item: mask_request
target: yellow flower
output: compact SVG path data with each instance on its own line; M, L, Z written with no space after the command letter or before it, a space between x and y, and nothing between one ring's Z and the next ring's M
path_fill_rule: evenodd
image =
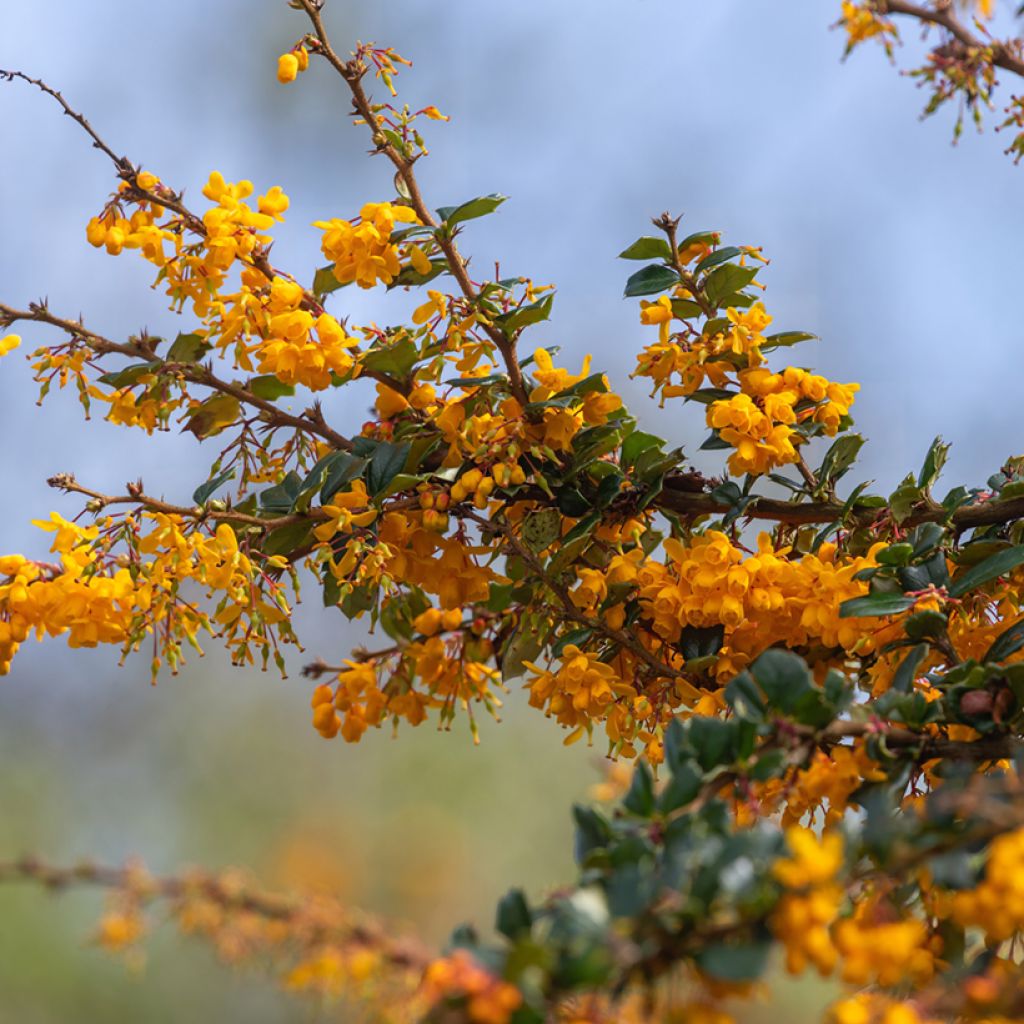
M299 71L299 61L294 52L288 52L280 56L278 60L277 73L278 81L285 85L295 80Z

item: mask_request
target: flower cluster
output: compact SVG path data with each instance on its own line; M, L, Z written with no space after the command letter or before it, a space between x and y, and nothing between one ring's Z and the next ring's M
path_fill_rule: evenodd
M834 383L796 367L788 367L781 373L773 373L764 368L747 369L737 374L741 392L732 398L711 402L707 412L707 422L723 440L735 449L728 462L732 475L764 474L782 465L798 461L797 445L805 439L793 429L797 423L817 423L827 436L834 436L849 413L858 385Z
M1004 942L1024 930L1024 830L1017 830L995 838L991 846L986 863L984 879L974 888L954 893L952 901L952 918L963 927L981 928L992 943Z
M419 224L419 218L410 207L385 202L364 204L356 222L340 219L314 222L323 232L321 247L324 255L333 262L333 273L340 285L354 282L363 288L372 288L379 282L390 285L401 270L399 246L392 242L392 234L396 223ZM406 247L413 258L427 259L419 247L412 245ZM429 259L425 263L429 271Z
M451 1001L464 1003L467 1017L472 1024L507 1024L522 1002L522 996L518 988L496 977L475 961L471 954L463 950L457 950L449 956L436 960L427 967L423 983L424 991L430 1001L435 1004Z
M776 860L772 869L775 877L787 890L779 901L771 919L772 930L785 947L787 970L792 974L801 974L810 963L824 976L830 975L837 962L838 955L832 940L830 930L838 915L842 899L842 890L835 880L843 865L844 851L843 842L838 832L828 832L818 838L810 830L794 825L787 830L786 839L791 857Z

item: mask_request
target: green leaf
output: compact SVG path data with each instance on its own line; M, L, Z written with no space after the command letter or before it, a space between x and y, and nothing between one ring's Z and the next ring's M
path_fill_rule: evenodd
M534 662L540 654L553 625L544 614L529 610L522 614L517 628L508 641L501 655L500 664L503 682L523 676L526 662Z
M291 511L295 502L302 490L302 480L295 471L290 471L278 484L266 489L259 494L259 503L261 508L270 512L279 513L287 513Z
M732 264L720 267L712 272L705 281L704 290L710 302L717 306L721 304L724 298L740 291L752 282L758 273L759 267L742 267Z
M819 473L819 478L823 481L834 482L843 476L854 463L861 448L865 442L863 437L857 434L844 434L835 440L825 455Z
M663 814L667 814L693 801L699 793L703 783L703 776L694 766L692 762L685 760L675 765L668 783L658 799L658 808Z
M403 380L408 376L419 357L419 353L415 344L408 336L403 334L394 341L378 345L366 352L360 359L361 364L367 369Z
M322 504L328 503L335 493L348 483L360 476L366 465L366 461L343 451L330 453L323 461L325 470L319 496Z
M930 447L917 480L918 487L924 490L930 488L940 474L948 456L950 445L943 443L941 437L936 437Z
M667 241L662 238L647 236L643 236L619 254L619 258L633 260L662 259L669 262L672 258L671 249Z
M195 490L193 494L193 500L196 505L204 505L217 489L235 476L235 469L229 469L210 479Z
M770 703L785 712L791 712L803 694L813 689L809 670L803 659L790 651L778 648L771 648L761 654L751 667L752 675Z
M927 654L930 646L924 642L911 649L902 661L894 674L891 689L896 692L907 693L911 692L912 686L917 674L917 669Z
M491 194L470 200L458 206L438 208L437 212L440 219L450 227L462 222L487 215L495 211L508 197L498 194Z
M703 259L695 268L695 273L698 274L708 270L741 255L742 251L736 247L723 247Z
M650 768L644 761L640 760L635 765L631 785L623 801L623 806L632 813L640 817L650 817L655 807L653 780Z
M901 523L909 517L915 505L922 499L923 495L913 476L909 476L889 497L889 504L892 517L897 523Z
M703 311L699 303L688 299L672 299L670 303L673 315L682 320L689 320L701 316Z
M772 944L766 941L746 945L716 944L705 947L696 955L696 962L703 972L719 980L734 983L750 982L760 977L766 968Z
M216 394L203 401L194 411L183 429L193 433L200 440L218 433L236 421L241 409L238 399L226 394Z
M929 638L937 638L946 633L948 623L946 615L936 610L929 609L914 613L907 618L904 624L904 629L909 639L919 641Z
M593 808L574 804L573 815L576 823L575 840L575 855L577 862L583 862L593 850L605 848L611 840L611 826L601 813Z
M270 532L260 546L261 551L265 556L288 555L302 548L308 541L311 536L316 524L311 521L298 521L286 525Z
M707 717L695 717L689 720L688 736L691 744L695 750L699 764L706 772L723 764L733 761L736 734L733 722Z
M761 692L749 672L743 671L733 677L726 687L724 697L736 716L747 721L758 722L763 720L767 705Z
M885 616L898 614L912 607L914 603L914 598L896 594L872 594L867 596L850 599L841 603L839 610L840 618Z
M788 347L809 340L819 340L818 336L807 332L797 331L785 331L766 336L765 341L760 348L765 349L783 347Z
M497 931L514 941L529 933L532 926L532 916L523 891L518 888L513 888L506 893L499 902L497 909L495 926Z
M430 260L431 269L425 273L418 270L411 265L406 265L387 287L388 291L400 287L414 287L428 283L448 270L448 262L444 257Z
M554 293L549 295L535 303L524 305L508 313L497 317L495 321L496 324L508 337L526 327L549 319L554 299Z
M179 333L169 349L165 357L167 362L178 363L194 363L203 358L212 347L206 339L199 334L191 333Z
M260 376L250 379L247 383L247 390L258 397L271 401L296 394L294 386L284 383L273 374Z
M104 374L98 378L99 382L117 389L121 389L136 384L143 377L155 373L163 364L160 359L131 365L120 370Z
M624 468L628 468L634 465L639 456L645 451L653 449L661 449L665 443L662 439L655 435L635 430L623 440L621 450L621 463Z
M985 655L983 662L1001 662L1024 646L1024 620L1012 625L998 636Z
M1024 544L999 551L957 578L949 588L949 595L954 598L959 598L973 590L1011 571L1024 563Z
M678 643L678 648L687 661L715 655L722 648L724 641L724 626L719 625L707 627L686 626L682 631Z
M664 266L652 264L638 271L629 277L625 286L624 297L631 297L643 296L662 293L679 284L679 276L676 271Z
M317 269L315 273L312 287L312 291L318 296L322 296L344 287L337 279L334 273L333 265L329 265Z
M545 508L530 512L523 520L522 529L522 539L530 550L536 553L545 549L561 536L562 516L557 508Z
M410 445L406 443L397 444L389 442L380 442L374 450L366 467L365 478L368 493L372 496L379 495L404 468L410 451Z

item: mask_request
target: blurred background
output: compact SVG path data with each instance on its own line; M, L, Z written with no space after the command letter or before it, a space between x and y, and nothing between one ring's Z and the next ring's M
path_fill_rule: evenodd
M394 46L416 64L399 78L402 98L417 107L433 102L453 119L431 128L420 180L435 207L500 190L512 200L464 235L476 265L559 285L553 321L532 332L533 344L560 344L571 368L590 352L645 425L695 449L705 435L699 409L659 410L628 377L643 337L635 302L620 299L629 266L614 258L664 209L685 214L684 230L721 229L730 242L763 245L771 260L766 301L778 329L808 329L824 339L798 355L832 378L862 382L855 418L870 442L860 470L885 492L919 462L940 429L954 444L947 480L975 484L1020 451L1019 197L1022 178L991 133L951 149L951 114L916 124L923 97L871 47L841 65L842 35L827 31L839 4L677 0L425 4L411 0L344 3L328 3L328 23L339 49L357 38ZM309 725L308 692L294 655L289 679L231 670L216 651L151 689L144 658L118 669L113 651L73 653L56 642L25 647L0 687L0 859L30 852L61 861L140 855L153 870L243 864L282 887L326 881L355 905L411 923L432 941L466 918L488 928L494 900L513 882L535 893L572 877L569 804L599 778L600 751L560 746L561 733L511 694L502 725L484 724L482 746L473 748L466 727L369 734L357 748L320 740ZM304 32L304 20L281 0L0 2L0 67L20 68L61 88L111 145L195 199L210 170L286 189L293 201L274 258L306 279L321 262L313 219L353 215L364 201L391 197L391 174L348 122L344 90L320 65L287 89L274 80L276 58ZM116 261L86 245L83 228L114 186L111 168L49 99L21 84L0 84L0 296L15 306L47 294L52 307L111 335L182 330L151 283L151 268L130 254ZM0 1022L247 1020L256 1023L309 1019L310 1009L280 996L263 975L219 971L208 951L167 932L150 945L150 968L138 975L83 943L100 907L94 893L50 899L35 889L0 889ZM83 419L72 395L53 395L40 413L25 361L11 356L0 367L2 550L43 554L47 543L29 520L79 505L46 489L45 477L66 470L99 490L117 490L141 472L148 491L186 501L212 459L189 434L146 435ZM360 629L322 613L315 599L300 613L308 655L335 659L363 638ZM415 297L343 290L331 308L357 322L396 322ZM812 1020L821 992L802 985L779 997L793 1020ZM367 413L347 392L328 409L341 430L357 428ZM751 1022L777 1014L779 1005L754 1009ZM27 348L49 338L22 328ZM918 51L912 28L902 60Z

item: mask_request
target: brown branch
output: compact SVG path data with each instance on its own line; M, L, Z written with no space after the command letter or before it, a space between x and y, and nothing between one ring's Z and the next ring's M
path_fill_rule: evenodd
M906 0L874 0L873 6L881 15L896 15L910 17L923 23L939 26L967 48L980 50L991 49L993 53L992 63L1019 76L1024 77L1024 61L1020 57L1020 42L1015 40L1011 43L987 42L974 34L955 15L952 0L939 0L933 5L910 2Z
M677 230L681 218L672 218L667 211L651 222L666 234L667 239L671 252L672 265L706 318L710 320L714 318L717 311L706 299L694 275L687 271L681 260L677 242Z
M49 486L67 493L77 493L89 498L93 510L97 512L110 505L133 505L149 511L199 521L211 520L246 524L268 531L303 521L325 521L329 516L320 509L312 509L302 514L292 514L271 518L263 518L230 510L214 510L193 506L189 507L177 505L147 495L130 485L128 495L107 495L79 484L72 474L64 473L50 478L47 482Z
M917 748L914 759L919 764L938 759L985 762L1013 758L1024 746L1024 738L1010 734L987 735L975 740L959 741L903 728L880 722L840 722L836 721L816 735L816 743L823 747L829 747L845 738L878 737L889 747L904 750Z
M352 449L352 442L328 426L320 415L295 416L282 410L274 402L256 395L241 384L226 381L217 376L209 365L196 363L173 363L162 360L161 370L172 372L188 381L234 397L241 403L255 408L266 414L274 425L293 427L298 430L320 436L336 448L348 451ZM57 327L73 338L84 342L98 354L114 354L151 361L160 359L150 346L136 342L118 343L86 328L83 323L54 315L44 305L34 304L27 310L22 310L0 303L0 322L9 325L15 322L37 322Z
M334 50L327 34L317 0L299 0L312 25L318 45L316 49L341 76L350 90L355 111L371 130L376 151L385 155L394 166L408 193L410 205L424 225L435 229L434 237L445 256L449 269L467 300L475 306L479 299L479 293L469 276L466 262L451 235L441 229L424 199L414 171L415 158L403 154L378 131L378 120L361 80L367 69L359 59L345 60ZM525 408L529 401L516 351L516 336L510 337L492 324L480 324L497 347L504 361L513 395Z
M1024 498L1010 498L985 501L963 507L950 514L940 506L917 507L900 525L911 528L921 523L949 521L955 531L960 532L983 526L1003 524L1024 518ZM844 504L837 502L812 501L799 503L757 496L744 510L743 517L753 520L767 520L793 525L801 525L843 521ZM707 491L694 492L688 475L665 478L663 490L654 501L654 505L686 518L721 515L729 511L729 506L718 502ZM885 509L854 504L846 518L848 526L865 526L873 522Z
M91 886L125 892L142 901L162 900L178 903L198 898L213 902L226 910L243 911L268 920L300 926L312 941L344 941L373 948L393 966L420 971L432 960L430 953L416 942L390 938L382 926L370 920L349 920L339 913L325 914L299 898L229 883L213 874L196 872L181 875L151 876L135 866L114 867L86 863L72 867L55 867L35 858L28 857L0 863L0 884L21 881L34 882L50 890L60 891L74 887Z

